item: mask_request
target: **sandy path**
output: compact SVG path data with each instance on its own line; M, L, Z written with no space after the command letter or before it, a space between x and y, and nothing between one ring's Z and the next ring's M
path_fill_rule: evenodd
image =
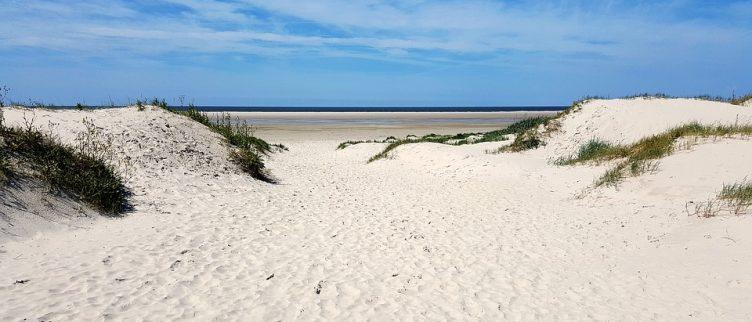
M627 320L670 319L749 319L748 294L752 286L750 241L743 237L752 223L745 216L701 222L683 213L684 203L645 195L642 191L665 184L691 153L677 155L666 161L665 170L639 189L628 185L621 192L606 190L575 198L604 167L551 167L540 152L500 155L484 154L499 143L454 147L432 144L410 145L400 148L395 159L364 164L382 145L366 144L336 151L337 140L291 142L289 152L275 155L269 165L282 182L278 186L259 183L231 171L214 174L146 167L141 178L136 212L123 219L104 220L92 229L54 232L1 245L0 319L38 318L43 320L122 319L365 320L428 319L432 320L571 319ZM716 257L736 264L708 265ZM752 151L745 140L742 151Z

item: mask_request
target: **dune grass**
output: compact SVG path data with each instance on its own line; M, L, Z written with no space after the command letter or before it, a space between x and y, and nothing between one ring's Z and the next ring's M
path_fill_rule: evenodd
M5 107L6 103L6 99L8 98L8 93L9 93L11 89L4 85L0 85L0 108Z
M738 97L734 98L731 100L730 101L731 104L737 105L741 105L750 100L752 100L752 93Z
M6 182L10 169L9 159L5 147L4 138L0 143L0 187ZM4 112L3 107L5 106L0 105L0 129L4 128ZM2 97L0 97L0 104L2 104Z
M557 165L572 165L585 162L594 161L598 162L611 160L613 159L627 157L629 154L628 148L621 146L616 146L604 141L597 139L592 139L580 147L577 153L573 156L560 158L554 162Z
M223 136L235 149L230 152L230 159L235 163L239 165L244 172L248 173L254 178L267 182L273 183L276 181L269 175L264 163L263 156L273 152L273 148L280 150L287 150L286 146L279 144L271 144L261 139L254 136L253 129L247 122L233 122L229 114L225 113L218 116L213 122L206 113L202 112L192 105L189 105L188 109L183 111L174 110L167 107L165 102L164 108L176 113L187 116L193 120L206 126L213 131Z
M4 185L6 182L10 173L10 165L9 158L7 155L7 153L3 143L0 147L0 186Z
M718 198L723 201L727 202L727 203L735 214L741 214L746 212L748 208L752 206L752 182L744 180L742 182L723 186L722 191L719 193Z
M518 152L526 150L535 149L545 144L542 138L542 133L537 129L541 126L546 126L565 113L570 113L572 109L567 109L554 116L544 116L527 119L514 124L512 125L515 127L509 130L515 135L515 138L513 142L507 146L501 147L490 153L514 152Z
M741 215L749 213L749 208L752 207L752 183L745 178L742 182L731 184L724 184L722 190L715 198L711 198L706 201L697 203L693 202L688 202L686 206L686 210L689 215L695 215L702 218L711 218L727 212L733 215ZM690 210L690 204L694 204L694 209Z
M571 165L589 162L599 162L617 159L623 159L596 180L596 186L615 186L628 175L636 176L655 169L657 160L675 152L677 140L684 137L720 137L732 135L741 135L748 136L752 135L752 125L704 125L695 122L676 127L665 132L644 138L631 145L614 145L598 140L592 140L581 147L576 155L559 159L555 163L559 165Z
M508 140L510 135L518 135L546 122L548 117L535 117L522 120L514 123L503 129L486 132L468 133L462 133L451 135L445 135L429 134L422 137L409 136L404 139L398 139L392 136L382 140L378 140L346 141L339 144L337 149L343 149L352 145L364 143L388 143L384 150L373 156L368 161L368 163L382 159L387 157L391 151L400 146L405 144L420 143L436 143L459 146L459 145L474 144L486 142L495 142Z
M104 156L110 154L109 145L98 141L98 132L89 125L86 133L79 135L77 145L62 144L57 138L39 131L28 125L24 128L8 127L0 122L0 136L2 140L0 147L0 171L6 182L14 176L17 168L28 169L30 174L38 177L53 188L66 193L89 204L106 215L119 215L130 209L128 198L132 193L124 184L124 180Z
M353 145L365 143L391 143L397 140L397 139L392 140L393 136L391 136L386 139L382 140L350 140L342 142L337 146L336 150L341 150Z

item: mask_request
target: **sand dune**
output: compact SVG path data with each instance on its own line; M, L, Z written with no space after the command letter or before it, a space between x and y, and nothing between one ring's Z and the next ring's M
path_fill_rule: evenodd
M120 219L103 219L82 227L61 226L25 236L7 238L0 246L0 319L85 320L113 319L282 320L669 320L749 320L752 316L752 216L725 215L702 219L687 212L687 205L713 198L723 185L752 177L752 141L738 137L707 140L662 159L656 172L626 179L618 188L593 188L593 182L609 165L554 166L551 159L573 153L592 137L624 144L692 120L710 124L752 123L752 108L695 100L636 99L593 101L561 119L560 130L550 133L543 148L519 153L487 154L507 142L454 146L426 143L401 145L386 159L367 164L366 160L383 149L384 144L361 144L335 151L343 137L321 139L304 132L289 144L289 152L273 155L267 164L281 184L267 184L248 177L227 160L227 148L219 136L189 119L156 109L139 112L134 108L92 111L34 111L34 123L59 135L64 142L73 140L84 116L115 137L118 156L128 160L128 184L134 191L135 211ZM31 110L13 109L5 112L8 123L20 125Z

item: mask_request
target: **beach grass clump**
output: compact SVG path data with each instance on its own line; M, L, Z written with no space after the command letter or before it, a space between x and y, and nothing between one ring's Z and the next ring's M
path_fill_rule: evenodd
M657 167L656 160L672 154L676 149L676 143L680 138L689 137L720 137L732 135L739 135L748 136L752 135L752 125L704 125L694 122L670 129L662 133L647 137L629 145L614 145L598 140L592 140L581 147L576 155L572 157L560 159L555 163L559 165L571 165L589 162L599 162L617 159L623 159L596 180L596 186L606 185L614 186L628 175L637 176L644 173L654 171Z
M160 99L156 97L151 100L150 105L165 109L170 110L170 108L168 104L164 98Z
M268 173L262 155L268 155L273 149L282 150L287 150L286 146L279 144L270 144L262 139L258 138L254 136L254 129L247 122L233 121L229 113L223 113L217 116L214 121L205 113L201 111L191 104L187 110L183 111L172 110L167 107L164 108L176 113L186 116L195 121L206 126L213 131L223 136L235 149L230 152L230 160L239 165L244 172L248 173L254 178L271 183L275 181Z
M652 99L666 99L675 98L677 97L664 93L660 92L652 93L645 92L643 93L639 93L622 97L622 99L633 99L637 98Z
M747 180L743 180L742 182L723 186L722 190L717 197L721 200L725 201L735 214L741 214L746 212L748 208L752 206L752 182L748 182Z
M254 129L246 121L240 122L237 119L234 123L229 113L223 113L217 117L214 123L209 127L216 132L220 134L227 139L229 143L237 147L251 149L266 154L270 153L272 146L267 142L254 136Z
M136 107L138 111L145 111L146 107L146 102L139 99L138 98L135 102L135 107Z
M8 177L10 174L10 164L9 159L6 153L4 146L0 146L0 186L7 182Z
M0 108L5 107L6 105L6 100L8 99L8 95L11 89L4 85L3 85L1 86L0 87Z
M383 140L361 140L357 141L351 140L343 142L338 145L337 149L343 149L352 145L364 143L390 143L387 149L391 150L400 145L408 143L421 143L428 142L460 146L458 145L474 144L486 142L495 142L508 140L510 135L516 135L538 126L546 121L547 117L535 117L521 120L511 124L506 128L487 132L461 133L450 135L441 135L433 133L418 137L413 135L409 135L404 139L398 139L394 136L390 136Z
M10 163L9 158L7 154L5 146L4 139L0 142L0 186L7 182L8 177L10 173ZM2 108L4 106L0 106L0 129L4 128L4 112Z
M410 143L414 143L419 142L418 140L412 141L414 140L399 140L399 141L388 144L385 148L385 149L370 158L369 157L368 163L370 163L387 157L389 152L402 145ZM428 141L424 141L422 142L426 142Z
M545 124L552 119L552 117L542 116L534 117L521 120L510 125L504 130L505 134L517 134L536 129L541 125Z
M392 137L379 141L370 140L366 141L348 141L340 143L337 149L343 149L354 144L367 143L388 143L384 150L375 155L369 159L368 163L385 158L386 158L390 152L399 146L412 143L435 143L459 146L461 145L503 141L509 140L510 135L515 135L518 137L527 133L532 133L532 130L545 123L551 118L548 117L534 117L521 120L511 124L507 127L503 129L486 132L468 133L460 133L452 135L440 135L431 133L422 137L409 136L404 139L397 139ZM516 138L515 141L520 146L524 144L539 146L543 142L536 138L529 139L522 143Z
M732 184L724 184L721 191L715 198L711 198L704 202L695 203L691 202L687 204L695 204L692 212L687 205L687 210L688 214L697 216L703 218L709 218L718 216L721 212L736 215L749 214L749 208L752 207L752 183L745 179L740 182Z
M591 161L605 161L618 158L625 157L628 155L628 151L621 146L616 146L599 139L592 139L580 147L578 151L575 155L567 157L563 157L553 162L557 165L573 165L579 163Z
M341 150L353 145L365 143L392 143L387 141L387 139L383 140L350 140L342 142L337 146L336 150Z
M516 134L515 138L511 144L498 149L493 153L510 152L518 152L527 150L536 149L545 144L542 137L542 133L537 129L541 126L546 126L553 120L559 116L542 116L523 120L512 125L514 128L510 130L511 134Z
M747 102L750 101L752 101L752 93L738 97L732 98L730 102L731 104L738 105L742 105Z
M124 185L124 179L115 169L112 163L104 155L111 155L110 144L98 142L98 132L91 129L92 124L88 123L86 133L78 137L76 145L65 145L53 136L41 132L28 125L24 128L10 127L0 124L0 135L2 142L0 149L3 176L7 179L10 172L10 162L12 158L14 167L22 167L48 184L53 188L75 197L89 204L106 215L119 215L131 208L128 199L131 194L130 190Z
M520 134L516 136L514 141L510 145L497 149L494 153L509 152L518 152L527 150L536 149L541 146L545 144L539 133L532 131L528 131Z
M615 167L606 171L603 175L596 179L595 186L616 186L620 181L624 179L623 167L624 166L620 164Z
M571 105L555 115L552 119L553 120L560 118L564 116L580 110L582 106L591 101L596 100L600 100L607 99L606 97L594 95L588 95L574 101Z

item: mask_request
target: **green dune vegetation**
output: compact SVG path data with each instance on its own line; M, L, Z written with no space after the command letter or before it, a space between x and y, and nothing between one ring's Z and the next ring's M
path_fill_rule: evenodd
M78 136L75 145L62 144L58 138L41 132L28 125L22 128L5 126L0 109L0 178L3 187L17 178L32 177L47 183L51 188L81 200L106 215L119 215L127 211L130 207L128 199L131 194L130 190L124 185L124 179L115 169L112 162L111 141L99 133L92 123L84 121L88 130Z
M613 160L620 160L614 167L608 170L594 182L596 186L615 186L628 175L636 176L655 168L655 161L671 154L676 150L676 144L679 139L686 137L719 137L737 135L748 136L752 135L752 125L704 125L694 122L673 128L662 133L644 138L632 144L626 145L615 145L596 139L590 141L583 145L575 155L558 159L554 162L559 165L572 165L593 162L598 163Z

